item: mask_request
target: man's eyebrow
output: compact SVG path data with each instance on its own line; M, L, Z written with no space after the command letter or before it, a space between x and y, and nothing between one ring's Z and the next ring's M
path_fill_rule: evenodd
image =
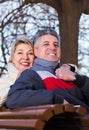
M48 42L50 41L45 41L42 43Z

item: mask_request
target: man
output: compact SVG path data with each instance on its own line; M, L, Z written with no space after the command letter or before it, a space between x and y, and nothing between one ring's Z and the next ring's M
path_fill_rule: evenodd
M69 103L75 104L79 104L83 106L87 109L89 110L89 106L88 108L89 102L89 86L88 88L89 81L88 77L84 76L81 76L70 70L71 67L67 65L64 65L59 68L60 64L58 62L60 61L61 55L60 45L60 41L59 37L55 31L50 29L46 29L48 30L44 30L37 32L37 33L34 38L34 52L36 59L35 58L34 64L32 68L24 71L21 75L11 87L10 91L9 92L7 100L6 105L8 108L14 108L32 106L50 104L61 103L65 103L66 100Z

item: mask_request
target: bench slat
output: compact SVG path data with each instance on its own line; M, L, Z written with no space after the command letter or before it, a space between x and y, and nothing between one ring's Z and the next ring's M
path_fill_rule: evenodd
M13 111L0 112L0 119L17 119L15 118L20 119L26 119L27 118L31 119L32 118L36 118L41 119L46 121L50 119L53 115L51 108L46 108L48 109L41 109L33 110L35 109L31 110L26 109L28 110L21 109L23 110Z
M45 124L46 123L38 119L19 119L21 120L17 119L0 119L0 128L29 128L37 130L43 130L43 128Z
M36 106L21 108L11 110L9 109L0 110L0 128L30 128L30 130L60 130L58 129L65 130L74 130L80 128L79 130L89 130L89 115L87 113L86 109L79 105L67 104L54 104L52 105L48 105Z

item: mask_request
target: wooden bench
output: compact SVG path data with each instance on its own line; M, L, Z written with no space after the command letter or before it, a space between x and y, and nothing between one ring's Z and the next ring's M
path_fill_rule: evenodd
M78 105L79 106L75 106L71 104L65 104L67 105L60 104L57 104L53 105L46 105L30 107L20 108L12 110L6 109L0 110L0 130L3 130L3 128L8 129L12 129L35 130L89 130L89 115L87 113L86 109Z

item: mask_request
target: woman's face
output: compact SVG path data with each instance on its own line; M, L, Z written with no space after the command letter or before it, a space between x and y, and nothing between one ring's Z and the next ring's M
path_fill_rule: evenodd
M20 71L22 71L28 68L32 67L34 59L34 52L32 46L30 44L26 44L22 43L20 45L19 43L16 47L12 60L12 62L16 68Z

